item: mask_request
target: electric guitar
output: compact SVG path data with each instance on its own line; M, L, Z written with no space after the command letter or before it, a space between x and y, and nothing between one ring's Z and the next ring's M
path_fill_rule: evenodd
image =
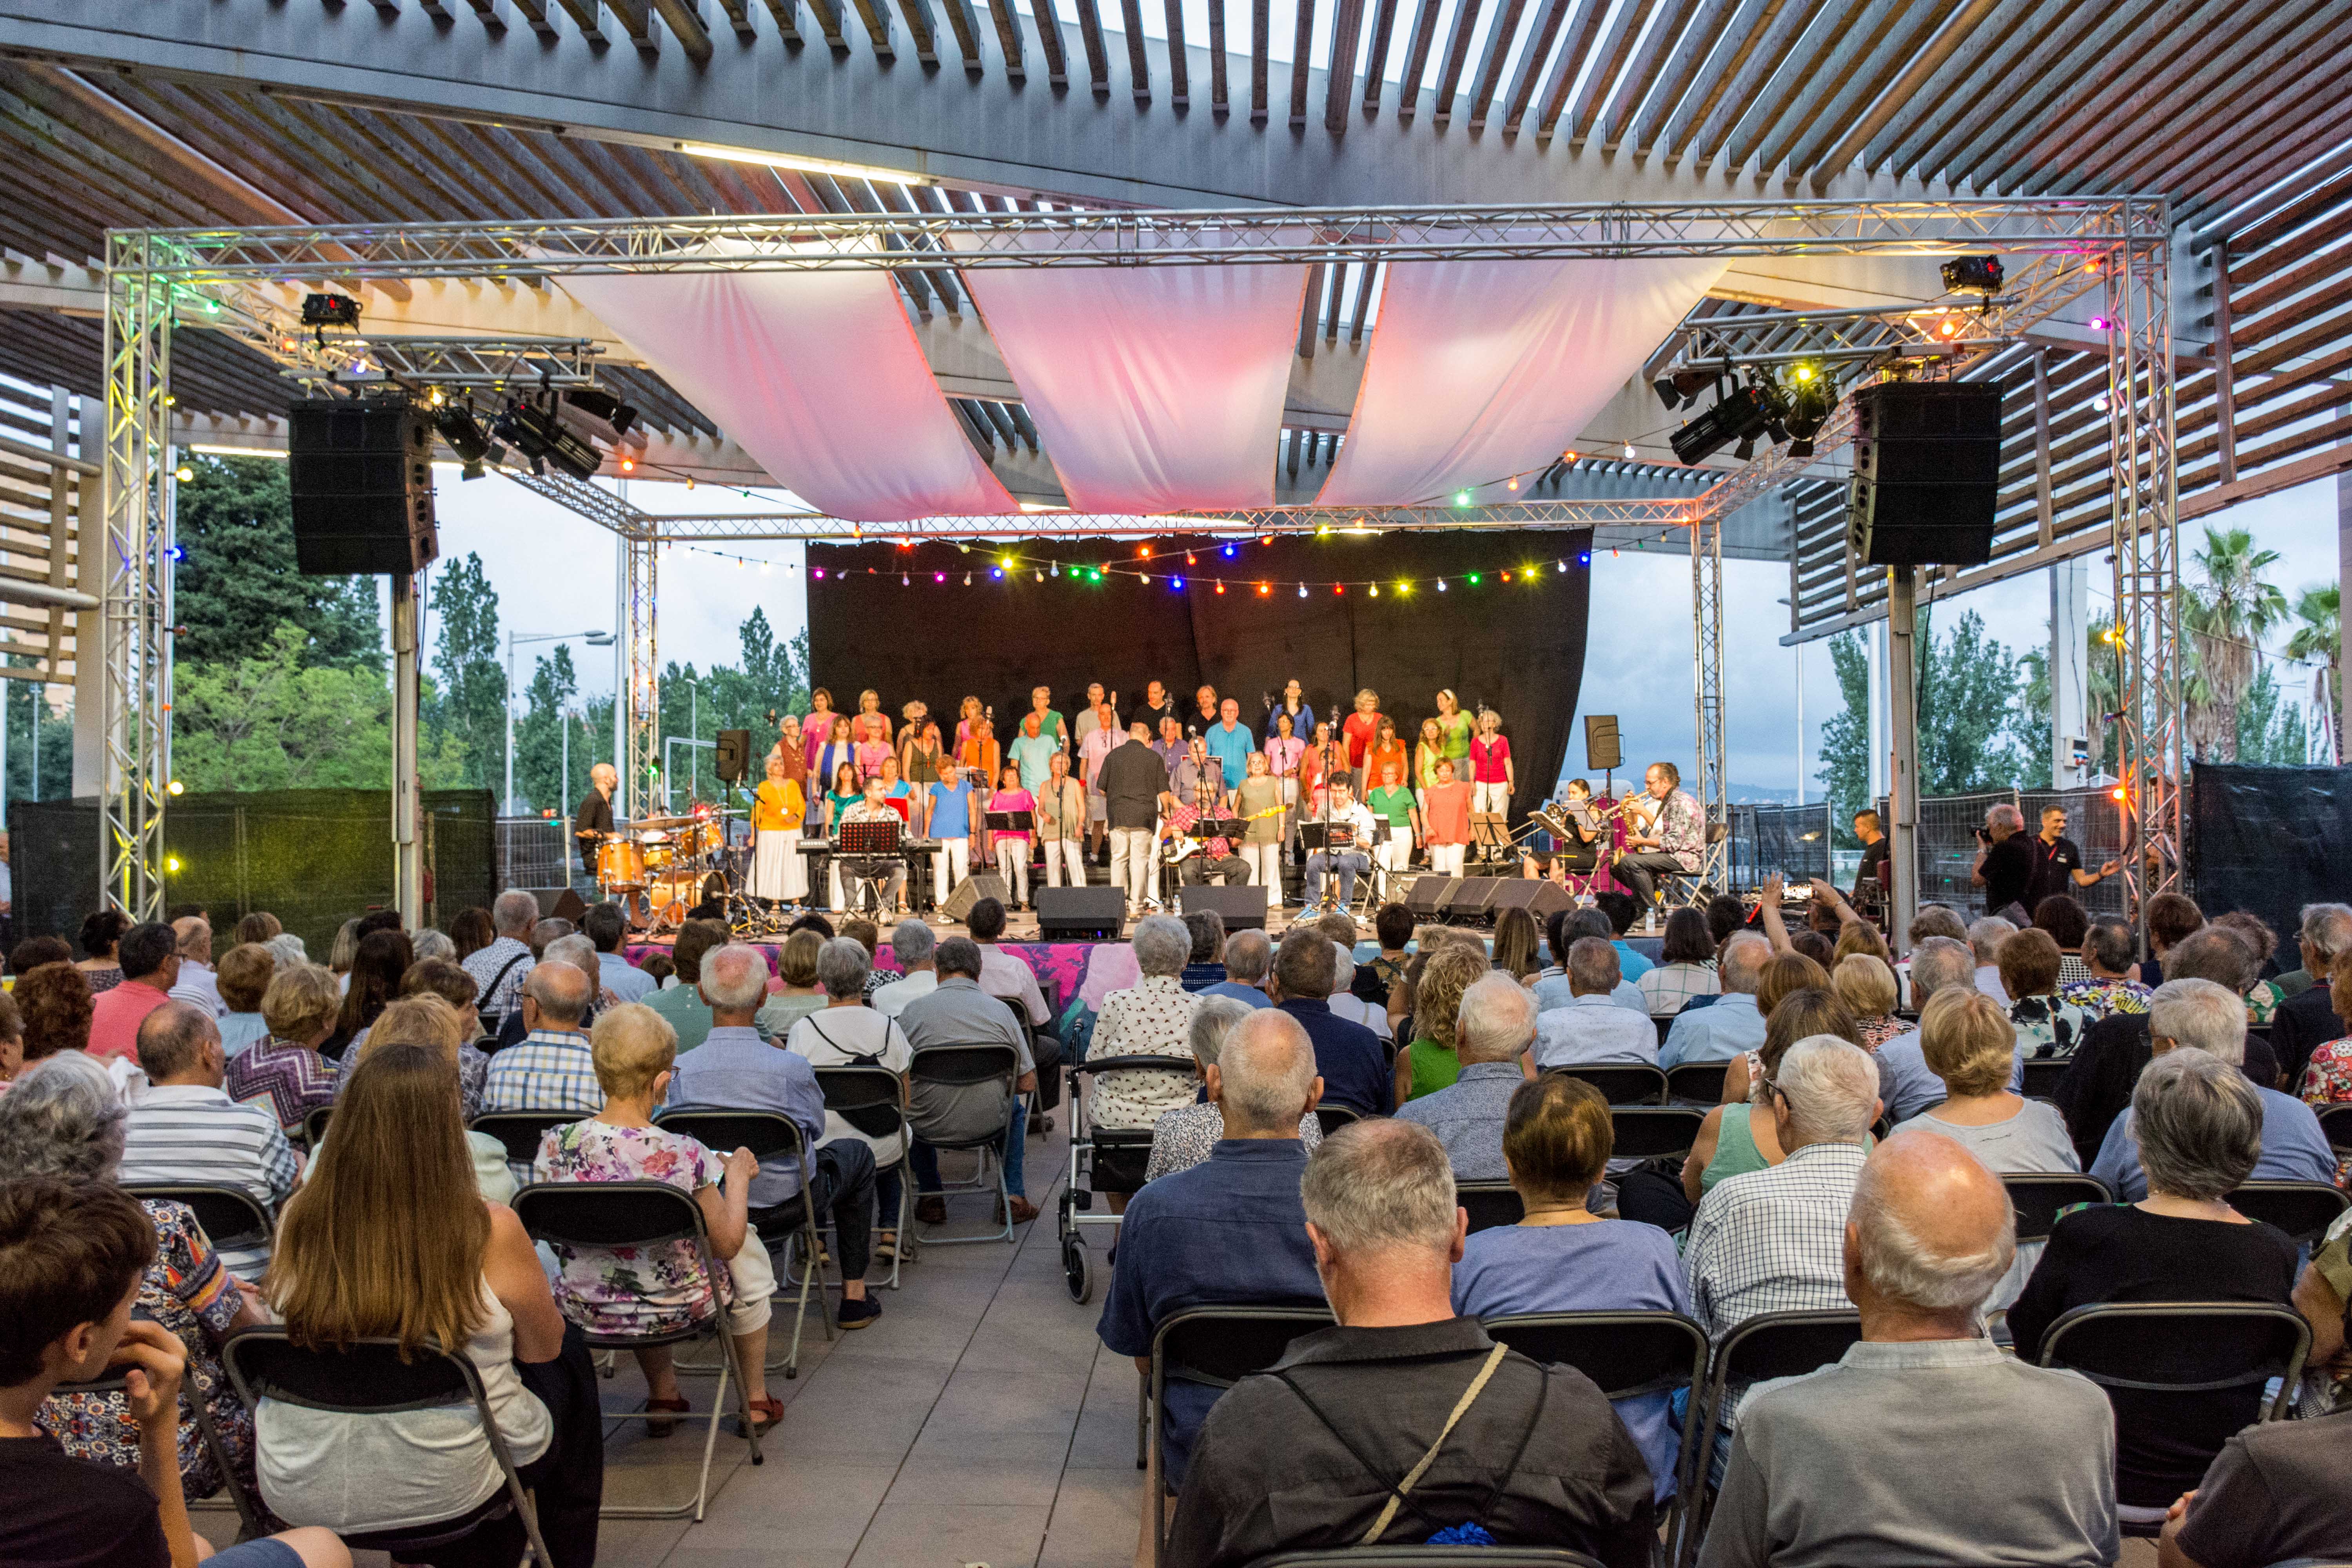
M1175 865L1203 852L1210 838L1225 836L1219 834L1200 836L1171 830L1164 837L1171 842L1167 864ZM1278 805L1234 819L1221 818L1217 820L1238 820L1245 823L1280 816L1290 807Z

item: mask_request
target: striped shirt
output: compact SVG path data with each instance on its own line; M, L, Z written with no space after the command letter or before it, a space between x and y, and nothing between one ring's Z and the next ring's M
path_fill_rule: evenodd
M248 1191L272 1215L294 1187L299 1163L272 1111L232 1100L222 1089L204 1085L152 1085L129 1112L119 1178L123 1184L218 1184ZM223 1264L240 1277L258 1279L269 1256L267 1241L256 1247L219 1248Z
M566 1110L592 1116L604 1109L604 1096L596 1077L589 1037L585 1033L543 1030L531 1031L521 1042L495 1053L490 1061L483 1096L484 1110Z
M461 965L475 981L480 994L478 999L478 1011L484 1016L501 1015L516 1005L520 984L535 965L528 944L515 938L502 935L488 946L467 955Z

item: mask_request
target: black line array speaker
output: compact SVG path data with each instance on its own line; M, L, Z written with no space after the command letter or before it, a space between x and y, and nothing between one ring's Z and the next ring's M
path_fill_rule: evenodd
M1009 904L1011 900L1002 876L993 869L970 873L952 891L940 911L945 918L960 922L967 922L973 905L984 899L993 899L1001 904Z
M1975 382L1898 382L1867 385L1852 395L1855 414L1854 462L1848 510L1849 539L1855 554L1873 566L1983 563L1990 559L2000 480L2001 392L1998 384Z
M1571 908L1573 901L1564 889L1549 879L1504 879L1496 891L1492 904L1492 911L1497 919L1509 908L1527 909L1541 928L1553 913Z
M1406 892L1405 901L1408 910L1417 921L1439 919L1462 879L1440 875L1424 875L1414 879Z
M1181 914L1212 910L1219 914L1228 933L1245 928L1264 929L1266 923L1266 899L1265 888L1251 885L1222 886L1200 883L1181 887L1177 897Z
M751 732L748 729L727 729L717 731L715 742L715 773L719 782L731 784L742 783L750 771Z
M1090 886L1083 888L1033 887L1032 892L1038 919L1041 940L1118 940L1124 933L1125 892L1116 886Z
M1511 879L1487 876L1463 878L1451 892L1442 912L1447 920L1478 920L1493 916L1498 889Z
M425 410L403 400L310 399L294 402L289 410L289 444L291 520L299 572L310 574L409 574L431 563L437 554L432 474L433 426Z
M1607 772L1623 765L1616 715L1588 715L1585 720L1588 759L1588 769Z

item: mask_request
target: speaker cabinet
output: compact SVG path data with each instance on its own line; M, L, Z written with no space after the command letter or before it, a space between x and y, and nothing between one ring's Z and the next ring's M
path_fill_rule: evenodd
M1496 889L1491 906L1492 911L1497 919L1509 908L1526 909L1535 919L1540 929L1553 913L1571 908L1573 902L1567 891L1556 883L1546 879L1504 879Z
M1854 553L1873 566L1983 563L1990 559L2000 479L2001 391L1998 384L1969 382L1900 382L1868 385L1853 394L1856 420L1853 470L1848 507L1849 540Z
M723 784L735 784L744 782L750 767L751 732L748 729L729 729L718 731L715 741L714 764L717 777Z
M992 870L970 873L953 890L940 911L946 919L965 923L973 906L983 899L994 899L1001 904L1010 904L1010 896L1001 875Z
M1202 883L1181 887L1177 896L1180 914L1211 910L1220 915L1227 933L1245 928L1265 929L1267 910L1265 889L1255 885L1218 886Z
M583 917L588 906L580 894L568 887L529 889L538 902L540 919L565 919L577 926Z
M1475 921L1491 918L1498 889L1507 879L1493 877L1463 878L1447 899L1442 912L1448 921Z
M436 559L437 548L431 468L434 426L424 410L407 402L313 399L292 404L289 422L289 499L299 571L308 574L411 574Z
M1124 934L1125 892L1118 887L1055 888L1033 886L1032 890L1042 940L1119 940Z
M1415 877L1407 891L1404 901L1409 911L1416 921L1435 920L1443 914L1447 902L1461 884L1461 879L1434 875Z
M1587 715L1585 721L1588 759L1587 767L1591 770L1606 772L1623 766L1617 719L1616 715Z

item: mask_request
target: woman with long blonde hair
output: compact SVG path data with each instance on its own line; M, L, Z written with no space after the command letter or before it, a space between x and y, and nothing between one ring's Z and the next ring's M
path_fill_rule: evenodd
M1395 1066L1397 1104L1450 1087L1462 1070L1455 1047L1455 1029L1463 992L1492 968L1482 945L1474 941L1447 941L1426 947L1414 962L1421 968L1412 986L1412 1041L1398 1052Z

